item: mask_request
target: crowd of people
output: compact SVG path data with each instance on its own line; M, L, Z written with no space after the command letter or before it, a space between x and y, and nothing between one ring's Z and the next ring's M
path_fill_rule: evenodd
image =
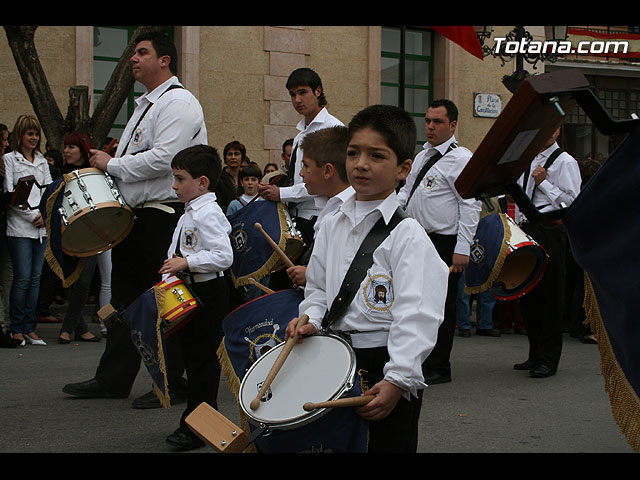
M451 351L456 330L461 337L471 336L471 301L477 299L476 334L495 337L512 332L528 335L530 347L526 361L513 366L541 379L557 373L565 321L564 292L580 283L575 265L569 268L574 284L566 284L570 253L562 225L539 230L506 201L504 210L550 253L550 272L521 302L499 302L489 292L470 296L464 292L464 276L482 209L481 201L461 198L453 184L473 155L455 137L459 110L451 100L435 100L425 113L426 143L416 156L416 123L401 108L379 105L364 108L346 125L330 113L320 77L312 69L300 68L291 73L286 85L296 112L301 115L297 136L282 143L282 163L260 166L248 158L244 144L236 140L227 143L221 153L209 146L203 111L197 99L177 81L175 48L167 36L154 34L137 39L131 62L134 75L146 88L114 151L97 150L86 135L74 132L65 138L63 157L40 152L41 128L35 116L20 116L11 133L3 127L3 215L1 255L12 262L3 261L3 346L46 345L36 332L38 316L49 317L46 307L56 290L45 260L46 230L39 208L40 189L33 188L26 207L10 202L19 179L32 175L39 185L47 185L68 171L90 167L110 173L136 217L128 236L111 250L89 257L79 278L65 291L68 307L57 341L62 344L75 341L98 342L82 315L94 280L99 278L98 307L110 303L119 313L160 279L183 271L202 304L202 311L167 341L167 374L171 403L187 402L179 426L165 441L185 451L204 444L186 425L185 418L203 400L215 408L221 367L214 353L221 339L221 321L232 308L260 294L254 287L235 288L228 273L233 258L228 217L255 201L284 202L304 241L304 252L294 266L268 276L262 283L274 290L295 286L306 291L299 311L310 319L300 332L308 334L328 328L349 336L359 363L367 366L369 390L377 398L356 411L372 423L368 451L415 451L423 386L452 381ZM64 385L63 392L81 398L127 398L141 363L125 322L115 321L101 327L107 343L93 379ZM532 164L533 170L518 181L534 204L543 211L570 204L580 190L581 178L578 162L563 150L552 165L544 162L558 147L555 134ZM363 242L370 240L369 231L381 236L360 272L369 272L364 280L348 268ZM160 405L155 393L151 392L133 401L134 408L154 408ZM350 293L340 287L345 275L360 289ZM351 299L334 315L334 297ZM290 336L295 330L297 317L286 330ZM375 276L375 293L367 289ZM280 183L267 180L279 173ZM580 338L588 339L588 332L579 331Z

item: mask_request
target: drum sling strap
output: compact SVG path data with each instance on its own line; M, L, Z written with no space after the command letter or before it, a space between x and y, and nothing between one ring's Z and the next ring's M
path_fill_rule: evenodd
M346 274L339 291L332 303L331 307L326 313L322 321L322 328L326 331L331 324L337 320L343 315L355 296L366 273L373 263L373 253L397 225L408 216L402 208L398 207L387 225L382 217L378 220L366 237L359 248Z
M456 142L452 142L444 154L444 155L437 151L436 154L429 158L418 174L413 185L406 203L405 208L408 204L415 191L428 171L432 168L435 163L444 156L446 155L452 150L458 146Z
M123 156L125 154L136 130L140 123L154 103L150 103L143 112L136 123L133 129L125 147L122 151ZM175 84L168 87L160 96L160 97L169 91L175 89L183 89L184 87L180 85ZM192 140L200 133L200 129L193 135ZM135 152L138 153L143 153L141 152Z
M549 168L560 154L564 153L563 149L559 147L551 153L543 166L544 170L548 170ZM523 185L523 190L526 192L527 183L530 176L530 169L531 165L530 164L527 170L527 174L524 176ZM531 196L532 201L536 190L537 186L538 185L534 185ZM543 205L535 208L540 209L547 205Z

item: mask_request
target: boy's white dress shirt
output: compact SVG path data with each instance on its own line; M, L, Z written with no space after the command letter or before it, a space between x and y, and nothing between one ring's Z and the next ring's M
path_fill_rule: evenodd
M343 317L330 327L335 331L360 332L350 335L354 348L387 347L391 359L384 368L385 379L404 390L407 397L423 387L422 363L430 353L436 341L438 328L443 319L449 269L440 258L431 241L416 220L408 217L399 224L374 252L372 265L360 286L359 291ZM384 200L367 207L368 202L355 202L355 192L345 200L338 212L326 218L317 236L306 274L305 298L299 306L299 314L307 314L312 324L320 331L322 319L338 293L344 277L357 251L367 234L381 216L388 223L398 206L395 191Z
M230 240L231 226L216 201L216 195L212 192L208 192L184 204L185 211L178 221L168 252L168 258L172 258L177 248L181 256L187 259L189 270L193 274L193 280L197 282L203 282L217 277L222 272L230 267L233 261L233 251Z

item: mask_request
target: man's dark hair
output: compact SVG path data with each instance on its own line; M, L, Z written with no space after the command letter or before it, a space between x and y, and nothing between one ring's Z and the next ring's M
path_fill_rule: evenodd
M286 139L282 146L282 153L284 154L287 146L293 146L293 138Z
M145 32L137 35L135 38L135 45L142 41L150 41L158 57L164 56L166 55L170 57L169 69L173 75L177 75L177 51L174 43L168 35L160 32Z
M219 155L216 149L208 145L196 145L187 148L177 153L171 163L172 168L187 171L194 179L204 175L209 179L208 191L214 191L220 176L222 165Z
M316 72L309 68L303 67L293 71L288 78L286 85L287 90L291 90L297 87L306 86L310 87L314 92L319 86L321 90L321 93L319 97L319 103L320 107L326 106L327 102L320 77Z
M397 157L398 164L414 157L417 139L417 132L415 123L412 117L402 108L390 105L372 105L362 110L355 115L349 124L349 139L351 139L354 133L362 129L370 128L382 135L390 149L393 150Z
M432 108L445 107L447 112L447 116L450 122L457 121L458 117L458 110L454 102L450 100L446 99L438 99L440 100L435 100L431 103L429 107Z

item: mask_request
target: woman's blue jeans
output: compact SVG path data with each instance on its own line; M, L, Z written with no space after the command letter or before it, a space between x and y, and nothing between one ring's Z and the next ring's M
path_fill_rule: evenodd
M46 247L46 240L17 237L6 236L6 241L12 261L13 269L13 279L10 294L10 330L12 334L28 334L35 331L37 320L36 313L41 275Z
M488 290L476 295L477 306L476 317L476 327L480 329L493 329L493 309L496 302L496 297ZM464 274L461 274L459 282L458 295L456 307L457 327L461 330L466 330L471 328L471 296L464 292L465 280Z

